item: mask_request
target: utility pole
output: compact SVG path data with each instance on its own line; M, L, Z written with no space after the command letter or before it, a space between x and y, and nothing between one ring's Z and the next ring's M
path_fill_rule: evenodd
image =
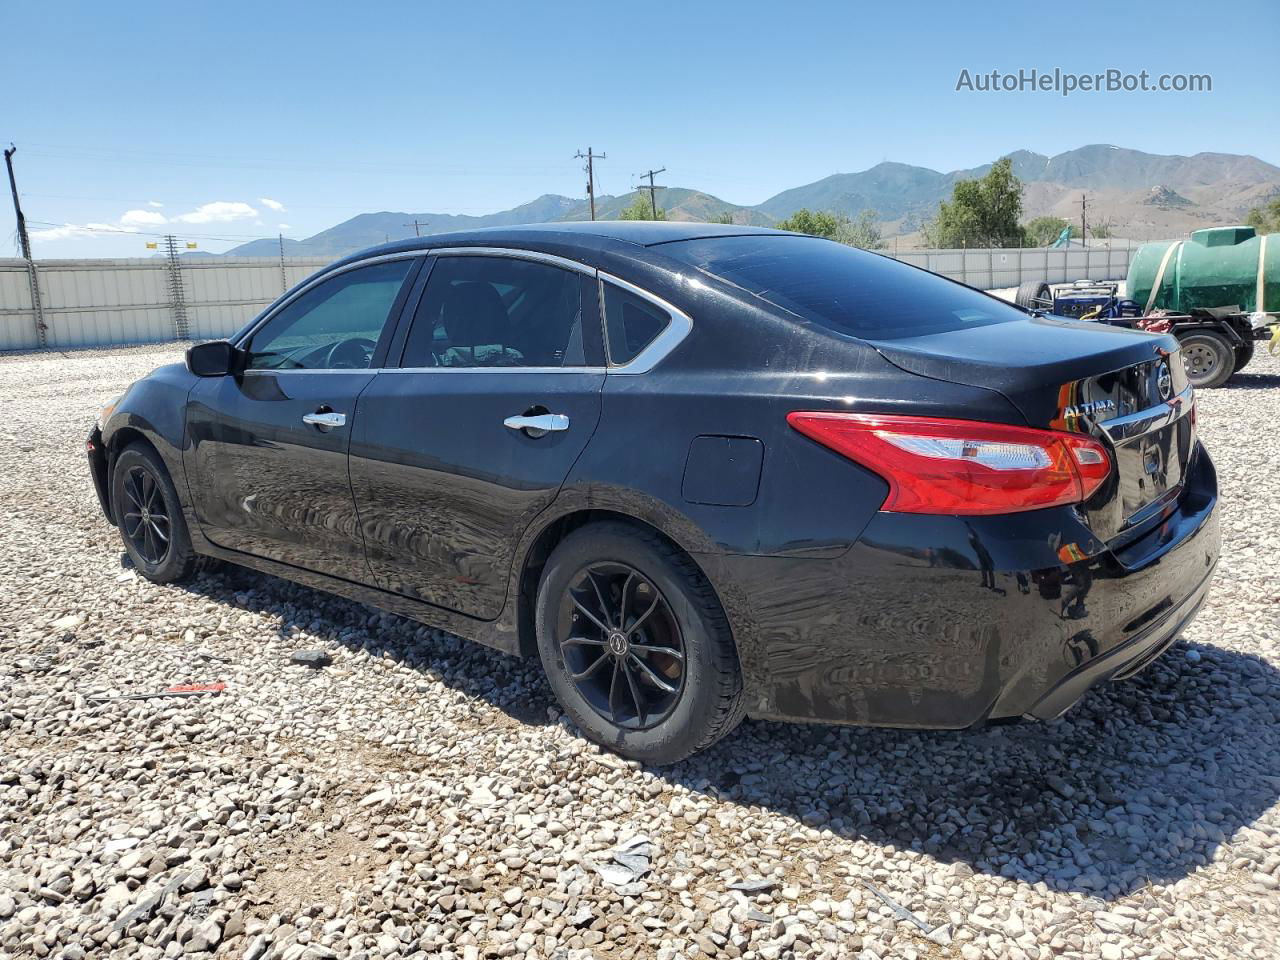
M415 230L415 237L421 237L420 226L424 226L430 223L426 221L420 221L415 218L412 223ZM407 228L410 224L404 224Z
M1087 202L1086 195L1082 193L1081 202L1081 234L1082 246L1087 246L1086 237L1086 208Z
M288 287L287 282L287 277L285 263L285 256L282 233L278 234L280 268L282 285L282 293L287 291Z
M11 143L10 148L4 150L4 154L15 213L22 255L27 267L30 295L37 336L38 345L42 348L47 346L47 326L44 320L43 308L36 265L32 256L29 237L24 214L21 209L13 166L12 157L17 147Z
M25 218L20 205L12 159L13 155L16 151L16 147L11 143L10 148L3 150L9 179L23 259L32 260L29 237L27 231Z
M575 158L581 158L586 159L586 170L588 174L587 190L589 199L590 211L590 218L593 222L596 218L595 213L594 184L593 161L597 159L606 159L607 155L603 153L599 154L594 154L590 146L586 154L584 154L580 151L575 154Z
M189 339L189 326L176 237L170 234L164 237L169 287L170 301L177 339L184 340Z
M665 189L664 186L654 184L654 175L664 172L666 168L661 168L657 170L649 170L646 174L641 174L641 178L647 177L649 181L649 185L647 188L642 186L637 189L647 189L650 194L652 213L652 217L655 221L658 220L656 202L656 189Z

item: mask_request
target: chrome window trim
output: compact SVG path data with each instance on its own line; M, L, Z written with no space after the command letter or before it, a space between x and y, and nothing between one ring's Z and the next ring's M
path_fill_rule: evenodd
M240 372L240 376L263 375L276 376L280 375L315 374L327 375L336 374L376 374L385 368L364 367L366 368L289 368L284 369L266 368L247 368Z
M319 274L270 307L260 320L232 343L236 347L240 349L267 323L276 315L300 296L324 281L354 269L378 263L400 259L412 259L426 256L426 252L422 250L411 250L365 258Z
M384 374L432 374L436 373L445 374L479 373L492 374L546 374L551 373L560 374L569 373L592 374L603 374L609 372L607 367L575 366L553 367L544 366L512 367L491 367L477 366L475 367L398 367L378 368L378 372Z
M539 366L535 367L389 367L367 368L322 368L314 369L292 368L285 369L253 368L242 371L241 375L246 376L316 374L383 374L432 373L451 374L470 373L509 374L532 373L559 373L605 374L609 369L603 366L574 366L556 367Z
M544 263L591 276L598 275L597 268L581 262L555 255L513 247L490 247L466 246L464 247L447 247L424 250L423 253L434 256L490 256L529 260Z
M644 289L610 274L599 270L601 313L605 327L605 350L608 355L608 321L605 297L604 284L609 283L650 303L667 313L670 319L667 325L644 349L628 362L618 365L610 365L607 372L611 375L637 375L648 373L680 344L692 330L693 322L691 317L668 302Z
M634 284L584 263L555 255L512 247L488 247L469 246L408 250L366 258L320 274L271 307L266 314L233 344L240 348L264 325L294 300L323 281L351 270L386 261L433 256L495 256L536 261L595 277L599 286L599 305L606 356L608 349L607 313L604 301L604 284L609 283L650 303L666 313L670 319L665 328L635 357L623 364L602 366L534 367L394 367L339 369L286 369L254 368L243 371L241 375L335 374L374 373L397 374L413 373L558 374L571 373L621 375L639 375L651 371L687 337L694 325L691 317L662 298Z

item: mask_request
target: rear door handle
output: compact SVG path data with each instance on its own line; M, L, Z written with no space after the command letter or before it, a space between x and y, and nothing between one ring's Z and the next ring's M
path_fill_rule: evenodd
M569 416L562 414L546 413L548 414L511 416L504 420L504 426L510 429L527 431L532 435L540 436L548 432L568 431L570 424Z
M318 412L303 414L302 423L328 429L344 426L346 422L346 414L334 412Z

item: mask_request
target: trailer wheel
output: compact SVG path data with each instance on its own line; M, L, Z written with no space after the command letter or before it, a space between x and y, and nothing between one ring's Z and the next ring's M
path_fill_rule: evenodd
M1015 304L1028 309L1043 310L1051 310L1053 303L1052 291L1048 283L1041 281L1025 281L1017 289L1014 300Z
M1255 341L1250 339L1235 348L1235 365L1234 369L1237 373L1246 366L1252 359L1254 355Z
M1204 330L1196 330L1179 336L1184 367L1188 380L1196 389L1207 389L1222 386L1236 370L1236 353L1231 344L1219 334Z

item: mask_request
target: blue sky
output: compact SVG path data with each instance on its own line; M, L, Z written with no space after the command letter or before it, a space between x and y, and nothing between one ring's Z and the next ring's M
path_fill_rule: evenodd
M737 203L757 203L785 188L892 159L947 170L978 165L1019 147L1050 154L1097 141L1159 153L1234 152L1280 163L1280 123L1266 57L1280 45L1280 3L1047 4L660 2L532 2L69 4L50 1L7 5L0 17L8 39L0 67L0 141L16 143L19 184L40 257L145 255L143 233L176 231L216 253L251 235L305 237L365 210L486 214L550 193L583 196L585 177L573 153L589 146L609 156L597 166L599 192L624 193L648 167L667 167L661 183L695 187ZM1033 68L1084 73L1106 70L1212 74L1212 93L973 93L954 90L959 73ZM0 226L0 255L11 255L13 223L6 206Z

